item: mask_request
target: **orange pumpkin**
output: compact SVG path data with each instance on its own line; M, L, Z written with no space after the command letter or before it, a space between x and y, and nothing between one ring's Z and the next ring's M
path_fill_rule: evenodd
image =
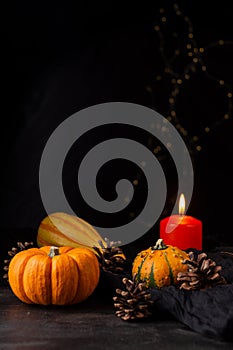
M91 224L80 218L76 216L61 212L55 212L57 213L52 213L44 218L41 222L38 228L37 237L37 244L39 247L51 245L60 246L81 247L85 247L91 250L96 253L93 247L106 247L106 243L104 240Z
M95 254L87 248L57 247L46 246L41 248L32 248L18 253L11 259L8 272L9 283L13 292L22 302L30 304L31 303L46 305L52 304L59 305L76 304L86 299L92 294L98 283L100 273L98 260Z
M132 276L136 275L136 281L144 281L148 287L154 287L161 288L165 286L178 284L177 277L178 272L184 272L188 270L187 265L181 262L185 259L189 259L189 255L184 251L176 247L169 245L165 245L162 239L159 239L154 247L149 248L140 252L136 257L133 262L132 271Z

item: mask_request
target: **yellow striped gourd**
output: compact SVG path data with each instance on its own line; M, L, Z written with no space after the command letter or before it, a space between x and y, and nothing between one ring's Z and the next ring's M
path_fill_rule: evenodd
M47 215L41 222L38 228L37 235L37 243L38 247L49 246L49 245L58 247L67 246L75 248L78 247L82 247L87 248L91 250L96 253L93 247L106 247L106 242L94 228L94 227L84 220L77 216L72 215L62 212L57 212Z

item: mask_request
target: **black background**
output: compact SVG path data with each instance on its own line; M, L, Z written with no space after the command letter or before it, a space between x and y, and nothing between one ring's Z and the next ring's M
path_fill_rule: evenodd
M1 18L1 83L2 87L1 124L1 224L2 228L1 241L12 241L12 229L16 240L22 240L21 232L26 229L34 235L37 227L46 214L40 198L38 182L38 170L41 153L50 134L60 122L81 109L101 102L122 101L138 103L152 108L152 99L146 88L147 84L154 86L153 95L154 107L163 112L167 107L167 101L164 97L162 89L153 85L156 75L161 73L162 62L159 52L160 43L157 35L153 28L158 9L164 5L163 1L137 3L125 2L70 2L21 1L2 5ZM232 214L232 158L233 154L232 139L232 119L218 125L209 136L202 140L203 151L193 156L195 183L193 197L188 213L199 218L203 221L204 236L210 245L233 245ZM195 1L179 1L180 7L191 19L199 46L204 46L211 42L222 39L233 40L233 33L232 29L233 17L229 1L224 0L219 3ZM220 118L213 108L212 102L224 111L224 103L218 91L208 94L208 86L198 90L194 79L183 93L181 102L183 113L181 122L189 128L190 134L198 133L201 125L210 124ZM233 88L233 48L226 51L216 51L208 58L213 73L218 78L224 77ZM203 108L200 115L191 116L190 96ZM139 242L146 245L151 239L150 233ZM164 210L163 216L169 214L168 210ZM66 181L73 179L71 174ZM168 166L165 159L164 167ZM171 190L172 197L175 190Z

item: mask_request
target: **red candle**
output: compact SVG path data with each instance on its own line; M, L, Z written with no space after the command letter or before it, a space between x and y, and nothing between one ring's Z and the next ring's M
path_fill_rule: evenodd
M199 220L191 216L184 215L185 211L185 199L183 194L181 194L179 202L179 215L173 215L169 217L163 219L160 223L160 238L162 238L165 244L175 246L183 250L190 248L194 248L202 251L202 222Z

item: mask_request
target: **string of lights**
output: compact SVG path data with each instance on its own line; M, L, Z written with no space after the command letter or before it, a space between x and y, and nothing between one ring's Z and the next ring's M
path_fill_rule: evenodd
M162 114L176 129L184 140L189 151L190 155L193 159L201 154L208 144L208 137L212 134L214 139L218 130L232 119L233 101L233 97L232 88L226 77L216 72L222 69L216 69L216 51L220 57L226 58L225 53L227 51L233 52L233 41L219 39L199 45L201 34L199 32L199 37L195 33L193 24L189 17L181 11L178 3L167 2L158 10L153 28L159 40L159 45L158 49L161 57L161 63L154 76L146 87L146 89L151 98L151 105L154 110ZM167 166L168 154L168 150L172 145L166 145L158 144L151 135L147 140L147 146L155 155L157 159ZM195 78L198 82L198 87L204 82L208 81L208 85L213 86L215 92L210 91L211 99L207 101L206 96L198 102L201 93L196 91ZM187 103L187 95L192 96L200 109L200 115L198 120L189 110L193 108ZM173 208L176 195L172 187L170 189L171 193L167 200L167 207ZM141 173L137 173L133 182L134 187L140 187L142 178ZM203 99L207 109L201 111ZM170 212L167 208L163 214L166 215ZM129 214L130 218L134 216L133 212ZM210 65L214 61L215 67ZM188 120L194 116L193 121ZM215 110L216 105L220 107Z
M191 154L195 154L201 151L203 147L202 142L205 136L232 117L233 104L232 99L233 95L231 86L223 78L215 77L208 68L207 54L214 49L220 50L228 46L233 47L233 41L218 40L205 46L199 46L195 37L194 29L190 18L181 11L178 4L175 3L167 8L163 7L159 9L154 25L154 29L156 32L160 41L159 50L163 63L163 70L155 77L155 84L166 84L167 96L167 105L166 117L177 129L185 141L190 150ZM220 98L224 98L221 115L217 120L213 121L209 124L199 128L198 134L191 135L187 128L183 126L180 120L184 118L177 109L177 103L178 99L192 78L197 77L197 75L209 81L218 88L221 89ZM147 90L150 94L154 95L154 90L152 86L147 86ZM162 149L156 146L154 153L159 153ZM178 32L182 29L182 35Z

